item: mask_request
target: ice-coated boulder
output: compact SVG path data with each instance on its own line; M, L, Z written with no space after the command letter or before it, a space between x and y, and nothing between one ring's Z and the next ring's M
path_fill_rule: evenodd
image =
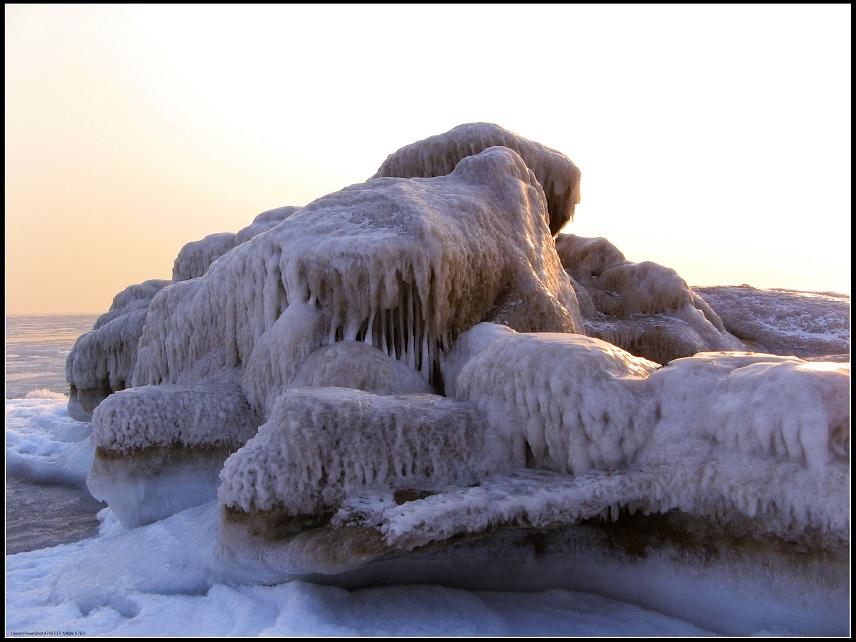
M215 263L202 278L175 284L152 302L140 346L133 385L193 382L226 368L245 368L244 389L256 407L270 409L268 397L280 393L302 358L314 348L344 340L363 340L421 373L425 380L438 387L439 357L461 333L482 320L497 320L523 331L579 331L582 327L575 294L554 250L546 219L546 204L543 189L517 153L498 146L466 158L448 176L420 179L377 178L320 198L288 217L273 229L237 247ZM301 321L289 319L288 308L305 305Z
M260 553L267 568L288 574L321 572L339 573L391 553L374 530L361 527L338 529L330 525L331 518L348 499L368 493L388 495L400 503L427 495L444 486L475 484L489 473L523 465L523 461L514 461L514 451L488 427L473 404L430 394L378 395L352 389L330 387L324 388L294 388L284 393L258 434L226 461L218 494L223 511L220 536L221 553L229 559L253 561Z
M92 420L92 438L96 447L95 458L86 482L94 498L106 501L123 525L132 527L157 520L215 497L219 472L226 458L255 434L260 421L235 383L207 382L203 385L166 385L131 388L111 395L96 408Z
M139 284L132 285L115 296L109 310L98 318L91 331L80 336L67 357L66 364L66 378L70 385L69 403L68 407L70 416L81 421L89 421L93 410L111 392L124 389L129 384L136 360L138 342L141 335L147 308L153 296L171 282L164 280L150 280Z
M727 332L721 320L702 297L693 291L674 270L649 261L638 263L629 262L618 249L604 238L588 238L562 233L556 240L556 248L564 267L571 276L580 301L586 333L622 347L632 353L660 363L710 350L743 350L745 346Z
M562 153L520 136L497 125L488 123L470 123L457 126L443 134L430 137L408 145L391 154L378 170L374 177L430 177L447 175L452 172L460 160L494 146L502 146L516 151L521 157L543 187L547 200L550 232L554 235L573 218L575 206L580 200L580 170Z
M267 210L256 216L251 224L240 230L236 233L235 245L239 245L243 243L257 235L274 227L300 209L300 207L292 206L285 206Z
M213 262L235 246L235 233L217 233L209 235L198 241L188 243L182 247L174 262L172 273L173 283L203 276Z

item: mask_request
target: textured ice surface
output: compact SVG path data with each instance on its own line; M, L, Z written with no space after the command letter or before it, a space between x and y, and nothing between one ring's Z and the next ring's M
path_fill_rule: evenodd
M433 389L415 370L364 342L348 341L331 344L310 354L303 363L292 380L292 387L330 387L353 388L376 394L387 395L414 393L433 393Z
M94 539L7 557L6 631L37 630L85 631L89 635L390 635L596 635L601 634L698 635L706 632L689 622L632 604L588 593L548 588L555 581L528 584L521 580L518 592L475 591L417 584L346 590L299 580L271 586L258 584L241 568L216 559L213 540L217 525L217 505L211 504L190 509L160 522L128 531L119 527L109 510L101 511L102 534ZM456 566L471 564L475 556L466 554L453 561ZM542 575L533 559L528 575L532 580ZM409 584L406 568L396 574L399 583ZM484 571L490 558L476 558ZM461 576L476 577L469 565Z
M40 397L38 392L25 399L6 399L6 406L6 471L8 475L18 476L33 482L47 484L61 484L83 487L92 461L94 447L91 437L91 425L70 419L66 410L67 400L65 396L52 393Z
M600 340L580 335L553 333L520 334L502 326L484 323L474 328L461 337L444 368L447 392L456 398L472 400L490 425L504 436L517 454L528 453L531 466L579 474L595 468L617 468L629 462L649 438L653 423L650 417L653 409L645 394L644 380L658 366Z
M138 342L142 332L148 305L154 295L171 282L163 280L150 280L139 284L130 286L115 296L109 311L98 318L92 331L80 336L68 356L66 363L66 378L70 385L69 412L72 417L84 421L89 421L92 412L101 400L113 391L123 389L128 385L136 362Z
M727 332L721 320L701 296L694 292L674 270L652 262L635 263L627 261L622 253L604 238L588 238L562 233L556 240L556 247L564 267L571 276L580 301L586 333L622 347L632 353L661 363L707 350L740 350L746 347Z
M522 137L495 124L483 123L471 123L458 126L443 134L430 137L403 147L389 156L376 173L375 177L389 176L406 178L443 176L451 173L461 159L477 154L491 147L500 146L511 149L519 154L540 183L546 195L549 213L548 223L552 234L556 235L563 226L573 218L575 206L580 200L580 171L564 154Z
M143 386L114 393L99 405L93 416L93 440L98 449L87 480L88 487L93 496L108 503L125 526L133 526L148 523L215 498L219 472L226 458L255 434L259 421L237 384L207 383L203 385L175 385Z
M226 383L207 383L195 385L168 385L135 387L113 394L100 404L93 415L93 439L96 446L119 454L127 454L136 449L177 446L198 447L224 446L237 448L255 434L259 421L251 409L238 385Z
M654 365L598 340L569 335L519 333L483 323L462 336L445 367L447 384L457 397L473 401L495 429L525 442L531 466L577 473L625 468L622 476L632 475L628 494L598 499L602 510L624 506L651 511L677 510L718 521L746 524L751 531L812 539L819 531L823 545L838 546L849 540L848 488L849 460L849 364L822 362L751 353L705 353L675 361L656 371ZM603 477L604 491L622 480Z
M235 245L239 245L243 243L257 235L274 227L300 209L300 207L292 206L284 206L263 212L256 217L251 224L242 229L237 232Z
M727 330L758 351L803 357L842 354L850 353L850 297L841 294L807 292L779 289L758 289L745 285L733 286L695 287L695 291L701 293L722 319Z
M218 233L209 235L198 241L190 242L183 246L174 262L172 274L173 283L194 278L204 275L212 263L234 247L277 225L300 208L291 206L286 206L265 211L258 215L251 224L243 228L236 233Z
M195 278L203 275L214 261L233 248L236 244L236 235L232 233L217 233L209 235L198 241L194 241L184 245L175 259L172 272L172 281L176 282Z
M222 504L245 512L278 509L289 515L317 515L335 509L347 495L368 490L429 489L439 484L473 482L490 472L509 467L512 453L485 425L472 404L434 395L405 395L383 396L345 388L295 388L282 395L271 416L255 437L227 460L223 470L219 497Z
M279 389L267 383L268 374L285 381L288 373L277 368L293 368L301 356L277 353L273 369L270 357L257 352L257 346L279 346L290 342L277 322L289 306L300 304L315 308L323 344L344 340L364 340L420 371L425 379L434 382L438 356L464 330L483 319L495 319L523 330L573 331L581 327L576 297L556 255L546 222L546 201L538 181L516 153L506 148L493 148L462 160L449 176L421 179L378 178L324 197L293 214L274 228L237 247L215 263L202 278L175 284L151 302L133 379L134 385L193 382L220 370L247 364L261 374L252 381L244 378L245 391L257 407L269 409L268 396Z

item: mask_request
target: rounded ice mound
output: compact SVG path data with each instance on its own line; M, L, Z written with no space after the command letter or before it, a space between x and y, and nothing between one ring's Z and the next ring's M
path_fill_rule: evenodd
M209 235L198 241L191 242L184 245L175 259L172 272L172 281L177 282L192 279L202 276L214 261L230 250L235 246L236 237L235 233L217 233Z
M430 393L434 392L431 386L410 367L394 359L380 350L364 343L364 342L336 342L318 350L309 355L298 370L292 382L292 387L328 387L351 388L381 395L391 395L411 393Z
M575 206L580 200L580 170L562 153L520 136L497 125L489 123L471 123L457 126L447 132L407 145L389 156L380 167L374 177L427 177L442 176L452 172L460 160L494 146L506 147L517 152L532 171L543 188L547 199L550 231L554 235L573 218Z
M708 350L740 350L746 347L727 332L720 318L700 295L694 292L673 269L648 261L637 263L629 262L616 247L604 238L588 238L562 233L556 240L556 248L564 267L570 274L579 296L587 334L603 339L640 356L662 363Z
M235 245L239 245L243 243L257 235L274 227L300 209L300 207L292 206L285 206L267 210L256 216L251 224L240 230L236 233Z
M579 474L595 469L615 469L630 462L647 441L653 426L653 408L646 397L645 378L659 366L603 341L581 335L550 333L523 334L486 323L477 326L462 336L445 365L444 376L451 384L450 395L475 403L490 425L500 431L519 453L525 450L530 467Z
M501 312L521 330L578 331L582 326L575 294L556 254L546 222L546 201L541 186L516 151L496 146L461 161L450 175L423 179L377 178L320 198L288 217L274 228L237 247L215 263L202 278L174 285L152 302L140 346L133 384L193 382L226 368L243 367L250 361L265 362L255 349L291 304L306 304L316 309L323 345L345 340L363 340L410 366L432 384L437 384L439 355L466 329ZM514 301L527 301L529 305L511 313ZM244 379L245 391L264 388ZM292 359L288 354L278 354L277 361ZM262 399L253 402L268 407Z

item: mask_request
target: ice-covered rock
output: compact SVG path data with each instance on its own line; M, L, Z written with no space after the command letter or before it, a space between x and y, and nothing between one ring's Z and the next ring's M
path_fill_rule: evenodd
M141 335L148 306L153 296L171 282L164 280L151 280L132 285L115 296L109 310L97 319L92 331L80 336L67 357L66 364L66 378L70 385L68 408L70 417L82 421L89 421L96 406L113 391L124 389L129 384L136 360L138 342Z
M722 320L727 330L757 351L805 358L850 353L850 297L842 294L776 289L758 289L747 285L731 286L695 287L695 291L703 295Z
M188 243L183 246L174 262L172 274L173 283L196 278L205 274L212 263L234 247L243 243L257 235L274 227L301 208L292 206L285 206L265 211L256 216L252 223L235 233L217 233L208 235L201 240Z
M413 393L430 393L435 392L429 384L407 365L362 342L350 341L331 344L310 354L303 363L290 384L295 387L329 387L352 388L380 395L391 395Z
M484 422L473 404L430 394L406 395L374 395L357 389L332 388L293 388L282 395L272 415L253 438L227 461L223 470L219 498L225 507L246 512L276 510L289 517L317 516L334 512L347 496L369 490L429 490L437 485L474 482L490 472L508 467L514 459L512 451Z
M483 323L461 337L446 364L447 381L458 398L473 400L493 427L526 442L529 466L578 474L596 470L612 471L594 483L586 482L590 495L579 495L581 484L567 480L569 510L618 511L621 507L663 513L675 510L719 524L737 525L756 534L800 539L820 546L839 547L849 539L848 493L849 455L849 364L805 361L796 358L752 353L704 353L672 362L660 369L604 342L570 335L519 334ZM520 509L529 521L537 520L530 503ZM526 489L521 496L535 495Z
M580 170L562 153L520 136L497 125L488 123L470 123L458 126L443 134L433 136L405 146L389 156L376 173L374 177L430 177L447 175L452 172L460 160L495 146L507 147L518 153L543 187L547 200L549 216L548 222L551 233L555 236L563 226L573 218L575 206L580 200Z
M720 318L699 294L694 292L674 270L652 262L635 263L628 261L618 249L604 238L588 238L562 233L556 240L556 248L564 267L570 274L581 303L586 333L619 346L634 354L662 363L708 350L740 350L746 347L727 332Z
M124 526L138 526L215 498L219 472L226 458L255 434L260 422L236 383L207 383L203 385L162 385L131 388L111 395L96 408L92 420L95 457L86 483L93 496L108 503Z
M268 569L286 573L340 573L386 555L387 547L375 531L361 527L340 529L330 528L329 519L349 497L370 492L392 493L403 502L449 484L468 485L495 471L522 465L522 460L515 462L513 450L487 426L473 404L428 394L383 396L345 388L295 388L284 393L267 422L252 439L225 462L218 496L223 509L220 535L221 553L226 559L262 561Z
M274 227L300 209L300 207L292 206L285 206L268 210L256 216L251 224L240 230L236 233L235 245L239 245L243 243L257 235Z
M214 261L234 247L236 243L236 233L215 233L207 236L200 240L185 244L181 249L174 262L171 279L175 282L187 280L202 276Z
M575 294L555 252L546 221L546 201L541 186L516 152L499 146L462 160L450 175L423 179L377 178L321 198L293 214L272 229L240 245L217 261L202 278L175 284L152 301L139 351L133 384L192 383L226 368L245 367L244 389L257 407L269 409L269 395L278 394L290 375L280 368L293 368L311 347L300 340L296 355L276 352L273 360L263 353L291 343L278 320L291 305L299 304L314 308L322 345L344 340L363 340L408 365L438 387L438 359L460 333L482 320L497 320L524 331L576 331L582 328ZM280 378L273 387L259 379L272 374Z
M506 327L485 323L473 328L460 338L444 367L444 377L449 395L474 402L490 425L500 432L520 456L525 452L530 466L580 475L592 469L615 469L630 462L651 436L653 408L646 396L645 379L659 366L598 339L574 334L546 333L519 334Z

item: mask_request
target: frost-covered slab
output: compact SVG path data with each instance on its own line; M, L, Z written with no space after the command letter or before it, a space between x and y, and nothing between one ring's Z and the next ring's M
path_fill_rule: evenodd
M174 285L152 302L141 343L133 384L190 383L226 368L271 361L254 350L269 351L279 340L265 340L266 332L280 333L275 323L290 305L307 304L317 310L320 332L318 347L341 340L363 340L408 364L434 384L439 354L450 347L456 336L483 319L496 319L523 330L573 331L582 328L575 294L554 250L546 219L546 202L542 187L517 153L507 148L493 148L462 160L448 176L420 179L378 178L319 199L220 258L202 278ZM295 360L294 355L277 354L278 362Z
M443 176L452 172L460 160L495 146L507 147L518 153L533 172L543 188L546 195L549 212L549 226L552 234L556 235L563 226L573 218L575 206L580 200L580 170L562 153L520 136L497 125L488 123L471 123L458 126L443 134L430 137L403 147L388 157L376 173L375 177L389 176L406 178Z
M209 383L205 385L170 385L137 387L115 393L100 404L94 413L92 438L97 450L86 482L93 496L108 503L125 526L134 526L151 522L215 498L219 472L226 458L255 434L259 421L237 385Z
M604 238L588 238L562 233L556 240L556 248L564 267L571 276L580 299L586 334L608 341L634 354L662 363L708 350L742 350L746 347L727 332L720 318L700 295L694 292L674 270L649 261L638 263L629 262L618 249Z
M696 287L695 291L703 295L720 317L728 330L758 351L806 358L827 355L850 354L850 297L839 294L777 289L760 289L743 285L732 286Z
M512 451L485 424L473 404L433 395L378 395L342 388L295 388L283 394L270 417L255 437L228 459L223 470L219 498L223 506L245 512L276 510L287 516L321 516L336 509L347 496L373 489L405 489L426 490L438 485L473 482L490 472L508 467L514 463Z

